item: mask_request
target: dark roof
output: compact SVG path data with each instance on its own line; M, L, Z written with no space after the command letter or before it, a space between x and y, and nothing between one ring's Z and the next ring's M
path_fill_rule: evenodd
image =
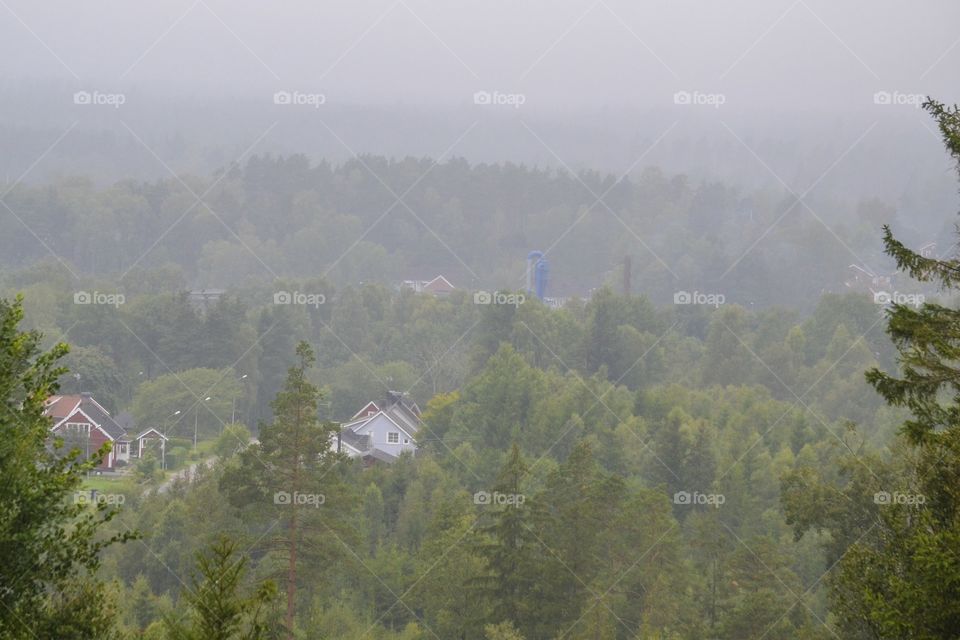
M391 454L376 448L372 448L369 452L365 452L364 457L369 457L383 462L390 463L397 461L397 457Z
M130 432L134 431L134 420L133 415L129 412L124 411L117 414L114 419L125 431Z
M341 438L343 442L361 451L365 451L371 448L370 437L369 435L359 435L348 429L341 430Z
M80 408L84 413L101 426L114 440L118 440L122 438L126 435L126 430L102 407L89 395L83 394Z
M420 414L420 410L417 404L409 398L407 393L395 391L387 391L385 402L382 408L385 412L388 409L398 407L403 409L419 420Z
M394 391L388 391L386 401L384 405L383 412L412 436L416 437L416 432L419 428L422 422L420 415L420 410L416 403L409 399L406 394Z

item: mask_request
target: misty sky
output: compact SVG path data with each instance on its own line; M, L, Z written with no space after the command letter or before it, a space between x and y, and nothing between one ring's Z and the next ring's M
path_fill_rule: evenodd
M46 79L104 91L134 89L187 99L207 95L249 95L286 88L323 93L330 103L445 105L470 104L474 90L524 93L531 108L561 112L569 108L671 106L674 91L723 92L731 108L792 104L831 108L869 103L877 90L936 94L947 100L956 99L957 70L960 66L960 3L950 0L910 3L894 0L843 2L816 0L741 0L736 2L588 0L466 1L425 2L421 0L236 2L220 0L185 0L138 3L119 1L1 0L0 13L0 70L7 81Z
M918 104L926 94L945 102L960 102L960 2L776 0L630 2L625 0L425 1L421 0L237 2L222 0L130 1L0 0L0 179L38 181L81 173L99 181L168 176L170 171L207 174L253 153L297 153L339 161L358 153L465 158L472 162L523 162L543 166L629 173L653 166L703 179L803 190L818 183L841 188L852 198L879 196L940 215L955 192L936 130ZM77 91L123 95L123 107L75 105ZM286 91L324 100L322 106L274 104L275 93ZM475 105L477 91L499 97L503 104ZM939 199L936 205L919 202L917 193ZM894 104L876 104L878 91ZM695 104L677 103L681 92Z

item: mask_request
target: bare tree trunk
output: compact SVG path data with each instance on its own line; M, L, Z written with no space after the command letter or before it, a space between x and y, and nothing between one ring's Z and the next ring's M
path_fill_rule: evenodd
M295 444L293 454L293 472L290 505L292 510L289 533L289 556L287 578L287 605L286 616L287 636L288 640L294 640L294 623L296 608L297 569L296 565L297 557L297 502L296 495L299 489L300 451L300 439L302 422L301 417L303 407L298 407L297 412L295 430Z
M293 640L294 636L294 628L296 585L297 529L297 516L296 505L290 504L293 509L290 530L290 546L287 581L287 598L286 625L288 629L287 636L288 640Z

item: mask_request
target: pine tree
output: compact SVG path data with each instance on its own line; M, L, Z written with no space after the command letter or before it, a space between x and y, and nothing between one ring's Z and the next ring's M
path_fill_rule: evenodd
M953 638L960 627L960 499L960 366L960 310L928 302L917 308L896 304L889 310L887 331L898 351L902 374L898 377L873 368L865 376L890 405L908 409L913 416L902 427L907 440L917 451L915 470L926 501L919 514L905 513L887 519L887 557L874 564L858 550L854 557L872 568L870 572L848 572L844 575L856 581L867 573L879 579L873 583L864 580L875 624L900 637ZM928 258L915 253L896 239L888 226L883 228L886 251L896 260L898 267L920 282L936 282L942 290L956 290L960 284L960 258ZM934 117L960 177L960 107L947 107L931 98L923 106ZM876 576L878 566L887 569Z
M244 597L239 594L246 569L246 558L239 556L237 544L226 537L222 537L210 547L209 553L197 553L197 561L199 576L194 579L192 589L185 590L183 594L188 610L186 623L169 617L164 621L171 640L264 640L271 637L266 620L267 608L275 596L276 588L270 580L260 585L252 597Z
M531 628L535 611L533 599L537 586L537 560L539 547L533 527L530 506L523 492L523 485L529 472L518 445L514 444L497 477L491 496L524 496L521 504L516 499L507 504L489 504L481 507L493 511L487 523L478 526L481 539L476 551L486 562L487 574L472 581L473 586L492 603L491 623L511 623L517 628L525 632Z
M792 524L798 537L808 529L827 530L831 540L850 542L842 549L827 547L831 556L840 557L829 577L833 615L845 638L894 638L955 639L960 628L960 474L960 369L956 364L960 355L960 311L930 302L917 308L896 304L889 309L887 331L899 353L900 375L871 368L865 378L890 405L907 409L913 416L903 424L902 439L888 462L864 455L847 455L841 462L842 487L817 479L816 469L804 468L788 474L781 488L788 524ZM921 282L935 282L944 290L956 289L960 281L960 260L928 258L909 250L884 227L884 244L900 268ZM960 171L960 112L930 99L923 107L936 118L945 143ZM922 501L887 503L877 500L876 493L898 490L923 497Z
M597 464L590 441L582 440L576 444L567 459L548 477L545 490L537 497L543 504L543 513L540 519L540 534L538 542L544 547L544 561L542 569L544 595L539 608L547 630L556 634L576 621L586 603L597 595L591 587L606 568L605 561L617 532L610 530L609 523L613 522L623 505L626 489L621 477L604 475ZM535 637L551 636L542 629Z
M894 305L890 310L887 331L898 350L903 371L899 378L875 369L868 371L867 379L891 405L908 408L914 417L904 425L906 434L913 443L919 444L940 438L942 432L960 424L960 368L952 364L960 360L960 310L948 308L934 303L927 303L916 309L906 305ZM883 239L887 253L895 259L899 268L918 281L937 283L942 290L956 289L960 283L960 258L941 259L925 257L909 249L894 237L889 226L885 226ZM958 107L948 108L932 100L923 105L936 118L945 143L957 165L957 172L960 177L960 111ZM953 393L952 404L940 403L941 392Z
M252 517L265 518L264 525L278 534L265 537L262 541L281 563L286 600L286 624L288 637L293 637L298 599L297 594L304 571L320 572L326 568L330 558L342 556L342 546L355 537L349 522L354 501L353 492L339 474L346 468L345 455L332 450L331 439L338 426L318 420L319 389L307 380L307 374L314 361L313 349L303 341L296 348L298 365L289 369L285 385L273 401L274 423L261 426L260 441L241 452L235 465L226 470L220 485L234 505L248 510Z

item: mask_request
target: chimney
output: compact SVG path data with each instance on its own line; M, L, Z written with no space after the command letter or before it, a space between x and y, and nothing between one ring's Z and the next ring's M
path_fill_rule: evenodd
M385 409L393 406L400 403L402 398L402 393L395 391L388 390L386 396Z

